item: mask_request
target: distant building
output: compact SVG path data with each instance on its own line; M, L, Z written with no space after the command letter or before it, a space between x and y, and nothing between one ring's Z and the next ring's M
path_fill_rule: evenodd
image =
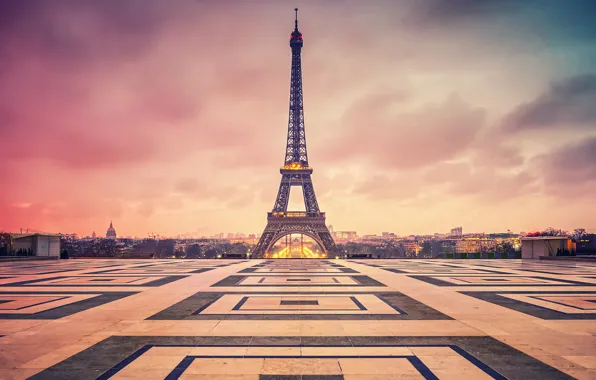
M473 253L480 252L481 248L480 241L476 240L457 240L456 243L456 253Z
M96 237L96 233L94 230L91 236L94 240Z
M459 227L452 228L450 232L450 236L463 236L463 230L461 226Z
M356 231L335 231L335 236L340 240L344 240L353 241L358 239L358 235L357 235Z
M442 240L433 240L431 244L431 253L433 257L437 257L441 255L455 254L457 250L457 240L453 239L444 239Z
M34 234L16 234L12 235L12 250L16 256L34 256L59 258L61 246L60 235L56 234L42 234L36 233Z
M399 242L404 247L407 254L409 255L413 255L417 256L422 248L418 243L417 241L411 240L404 240Z
M111 220L110 225L106 233L106 238L111 239L116 239L117 237L117 235L112 223L112 221Z
M480 238L466 238L464 239L456 240L456 253L476 253L492 251L496 248L496 241L492 239Z
M525 237L521 239L522 245L522 259L537 259L544 256L557 256L557 254L568 253L575 250L575 242L574 244L568 236L537 236L535 237Z
M596 234L585 234L581 239L577 241L576 246L576 252L579 256L579 254L596 254Z

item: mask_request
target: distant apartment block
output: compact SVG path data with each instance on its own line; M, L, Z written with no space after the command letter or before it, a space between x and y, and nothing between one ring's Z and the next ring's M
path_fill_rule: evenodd
M450 230L450 236L463 236L463 230L461 226L460 227L456 227Z
M470 239L466 239L456 240L456 253L472 253L485 252L494 250L496 246L496 242L492 239L484 239L472 238Z

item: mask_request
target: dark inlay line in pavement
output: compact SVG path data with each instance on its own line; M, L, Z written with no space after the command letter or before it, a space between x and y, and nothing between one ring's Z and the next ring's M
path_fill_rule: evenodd
M319 304L318 300L281 300L280 305L319 305Z
M194 336L113 336L67 359L32 376L31 380L54 379L69 380L92 379L108 379L126 367L153 347L249 347L253 346L266 347L314 347L318 346L333 347L443 347L451 349L489 376L495 379L525 380L530 379L572 379L568 375L491 337L466 336L408 337L379 336L323 337L301 337L297 336L275 337L254 337L220 336L216 337ZM415 355L405 355L415 360L413 364L424 378L436 378L434 373ZM324 357L342 358L346 355L329 355ZM187 356L187 365L197 357ZM385 356L368 355L364 357L372 358ZM180 364L175 368L188 367ZM179 376L185 371L178 371Z
M583 311L590 311L595 309L591 309L579 307L568 304L561 302L559 302L538 296L529 296L529 298L535 299L541 301L554 304L559 305L570 308ZM594 300L583 300L581 301L594 302Z
M352 296L348 297L353 301L360 310L367 310L362 303L358 301L356 297ZM401 313L404 314L406 313Z
M558 279L538 276L511 276L506 278L512 281L506 281L498 284L498 286L517 287L533 287L537 286L544 287L569 286L572 285L585 287L590 286L594 286L594 284L571 280ZM440 279L443 277L449 278L454 276L436 275L429 276L423 275L408 275L408 277L438 286L455 287L460 287L464 286L469 287L478 287L497 286L486 281L486 277L482 276L467 276L464 278L475 279L480 279L484 282L476 283L472 283L468 282L464 284L453 283L449 281ZM518 283L512 282L516 279L526 279L537 280L536 282L522 283ZM462 282L464 277L460 277L459 280Z
M259 380L344 380L344 375L263 375L259 375Z
M236 304L232 310L240 310L241 307L245 304L248 299L248 297L244 297L238 302L237 306ZM198 311L194 313L197 314L201 311Z
M77 313L98 306L135 294L137 292L112 292L104 293L99 292L93 293L94 297L78 301L68 304L33 313L24 313L20 314L4 313L0 310L0 319L57 319ZM0 296L37 295L42 296L46 295L59 296L64 295L63 298L52 300L47 302L52 302L69 297L66 295L87 295L91 293L83 292L53 292L49 293L45 292L0 292ZM47 303L46 302L43 302L36 305Z
M65 276L28 280L4 284L0 284L0 287L9 287L29 285L49 287L80 287L82 288L99 286L96 284L92 284L91 279L86 276L75 275L77 276ZM125 281L131 277L129 276L111 276L109 281L100 281L102 282L101 286L112 287L122 286L123 287L157 287L188 277L187 275L150 276L146 275L135 280ZM70 283L66 282L75 279L87 279L86 283ZM130 283L130 281L137 281L155 278L154 280L141 284ZM52 280L52 283L47 283L41 284L41 282L47 282ZM119 279L123 282L112 282Z
M464 291L460 293L513 310L546 320L590 320L596 318L596 313L567 313L542 306L536 305L520 300L513 299L506 296L508 294L520 294L532 297L540 297L541 294L556 295L580 295L593 296L595 292L569 291L551 291L547 290L541 291L507 291L502 290L498 291ZM549 303L556 303L550 300ZM574 307L567 305L563 305L569 307Z
M305 296L306 300L311 300L319 295L325 296L331 293L319 292L315 293L309 292L254 292L244 293L240 301L233 309L241 313L202 314L203 310L214 303L222 296L228 294L238 294L234 292L225 292L219 293L199 292L148 318L148 320L195 320L199 319L208 320L346 320L451 320L452 318L434 309L399 292L365 293L360 294L373 294L400 314L363 314L359 311L368 310L358 299L360 293L348 292L332 292L334 296L347 296L359 309L350 314L319 314L315 313L309 314L280 314L275 312L283 311L283 309L271 310L263 310L264 314L243 314L241 308L249 297L263 295L284 297L296 295ZM253 312L259 310L251 308Z

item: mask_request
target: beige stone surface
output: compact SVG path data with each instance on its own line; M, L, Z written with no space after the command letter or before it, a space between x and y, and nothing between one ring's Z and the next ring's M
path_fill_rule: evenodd
M8 274L14 278L1 278L0 315L22 315L26 312L36 313L93 298L90 293L137 292L132 295L56 319L0 319L0 379L24 379L59 363L112 336L303 337L395 337L490 336L575 378L596 380L596 323L594 319L560 320L540 318L466 295L462 291L518 291L509 299L572 315L592 315L596 288L595 264L527 262L513 260L373 260L379 267L364 265L356 261L331 260L360 273L344 273L320 262L288 261L250 273L238 273L262 261L227 262L223 260L145 260L69 260L42 264L68 272L39 274L30 268L19 268L15 262L0 263L0 274ZM418 379L423 377L406 357L416 356L440 379L482 379L491 377L449 347L335 347L331 344L318 347L269 347L254 345L239 347L153 347L113 376L118 379L163 379L187 356L197 356L180 379L258 379L258 374L341 374L347 380ZM370 294L377 292L399 292L452 318L448 320L369 319L305 320L246 319L152 320L148 318L192 296L198 292L233 292L205 310L205 314L227 315L242 314L375 314L396 315L401 314ZM317 305L281 304L280 300L289 301L314 300L312 296L291 292L321 293ZM211 286L230 275L247 277L237 286ZM188 277L159 286L149 286L153 279L182 274ZM446 280L450 286L439 286L410 277L418 274ZM387 286L359 286L353 275L369 277ZM239 299L252 293L243 310L233 310ZM366 310L358 309L349 297L359 294ZM287 273L295 265L305 266L304 273ZM57 299L61 292L75 292L71 298ZM10 285L26 280L42 280L28 285ZM203 273L191 273L198 268L215 268ZM382 268L403 269L405 273L393 273ZM22 292L44 293L40 296L24 296ZM92 274L103 270L118 270L114 273ZM154 264L154 269L144 271L144 264ZM491 274L484 270L496 270L508 274ZM560 291L588 294L560 295ZM298 284L287 279L309 279ZM568 284L564 281L578 281L587 285ZM540 292L543 296L537 298L530 292ZM550 271L555 274L539 273L534 270ZM223 267L214 267L223 263L232 263Z

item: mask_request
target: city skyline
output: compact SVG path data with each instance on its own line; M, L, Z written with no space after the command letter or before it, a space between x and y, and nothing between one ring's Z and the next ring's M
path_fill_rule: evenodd
M310 160L316 176L317 195L335 229L379 233L383 231L428 234L462 225L469 231L535 231L551 226L568 230L580 227L596 231L596 218L586 210L596 209L596 112L596 72L589 64L596 55L588 9L594 9L592 2L580 1L565 5L551 1L537 13L530 2L463 1L379 2L348 2L340 9L335 4L291 3L196 2L179 0L169 7L158 1L130 2L124 7L117 2L61 1L0 4L6 32L0 38L4 46L0 76L5 88L0 94L0 133L12 142L0 150L0 169L7 183L0 191L0 230L16 231L21 228L57 232L104 231L106 221L113 220L120 236L143 236L154 230L173 236L183 231L198 231L208 235L224 231L261 231L277 189L287 127L287 110L290 57L287 46L294 5L301 9L301 31L305 37L304 75L305 109Z
M469 231L465 230L460 226L444 231L437 231L429 233L408 233L393 231L377 231L361 233L355 230L336 230L333 225L328 225L329 229L334 239L346 240L366 238L375 236L379 238L397 238L401 239L413 237L457 238L487 235L509 234L518 236L531 234L550 230L573 234L575 229L571 230L558 229L552 226L539 230L517 231L506 230L502 231ZM251 231L221 231L210 234L203 234L197 231L193 232L181 232L173 234L163 234L154 231L139 235L116 234L115 229L111 221L106 233L96 234L95 230L90 233L75 231L66 232L62 231L57 233L70 237L75 234L77 238L94 238L143 239L149 238L166 239L199 239L203 238L208 239L237 239L256 240L261 236L261 232ZM45 234L49 232L33 229L22 228L11 232L19 234L31 234L40 233ZM594 231L584 229L584 233L594 233ZM110 237L106 236L111 233Z

